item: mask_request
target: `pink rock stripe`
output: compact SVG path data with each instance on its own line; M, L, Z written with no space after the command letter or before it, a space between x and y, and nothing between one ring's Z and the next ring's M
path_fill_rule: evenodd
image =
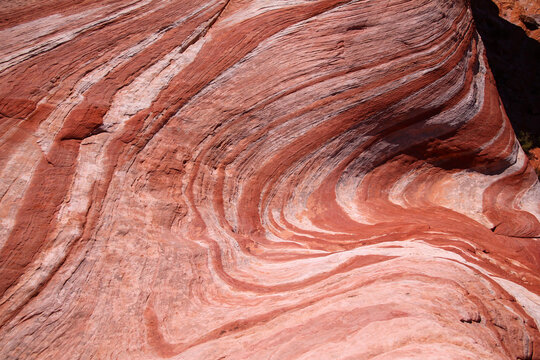
M512 130L490 71L483 43L475 28L469 1L338 0L40 1L26 0L7 2L0 14L0 358L10 359L540 359L540 184Z

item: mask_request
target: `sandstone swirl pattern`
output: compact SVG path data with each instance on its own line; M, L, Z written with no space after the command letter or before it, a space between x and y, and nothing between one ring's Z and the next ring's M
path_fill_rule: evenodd
M0 21L0 247L0 355L10 359L540 359L540 206L540 185L514 135L501 104L467 2L460 0L341 0L41 1L4 1Z

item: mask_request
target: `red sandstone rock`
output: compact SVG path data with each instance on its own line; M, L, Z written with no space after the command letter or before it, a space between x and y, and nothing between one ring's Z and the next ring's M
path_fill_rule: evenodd
M539 176L540 178L540 148L536 148L529 151L529 159L532 166L535 170L536 172Z
M13 2L0 16L0 192L0 353L4 359L339 359L539 359L540 285L540 183L513 133L500 100L466 1L240 1L145 1Z
M540 42L540 2L536 0L494 0L495 4L499 7L499 12L500 16L520 27L532 38Z

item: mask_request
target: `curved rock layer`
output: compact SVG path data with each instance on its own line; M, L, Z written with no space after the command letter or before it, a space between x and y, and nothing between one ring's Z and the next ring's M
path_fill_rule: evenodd
M467 1L456 0L363 0L95 1L27 1L6 2L0 16L0 163L1 175L0 352L3 359L427 359L540 359L540 285L540 185L517 141L500 102Z

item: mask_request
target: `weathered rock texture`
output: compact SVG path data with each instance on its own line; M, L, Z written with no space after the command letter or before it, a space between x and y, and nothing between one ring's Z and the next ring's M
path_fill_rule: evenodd
M411 359L540 359L540 283L540 185L515 137L497 93L468 3L460 0L176 1L48 1L7 2L0 16L0 160L1 176L0 351L2 359Z
M540 40L540 2L537 0L494 0L499 9L499 13L502 17L520 27L531 37L537 40Z
M496 1L501 9L490 0L474 0L472 4L473 15L475 19L475 24L486 49L487 59L497 85L498 91L512 125L524 147L528 150L535 148L540 148L540 65L540 30L533 32L529 31L519 19L519 16L527 16L533 18L540 8L540 1ZM512 17L508 14L518 14ZM529 157L534 157L529 151ZM506 16L506 20L500 16ZM540 169L536 169L540 174Z

